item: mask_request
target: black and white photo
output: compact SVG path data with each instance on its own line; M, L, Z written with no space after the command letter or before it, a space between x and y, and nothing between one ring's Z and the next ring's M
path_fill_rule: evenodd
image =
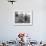
M15 13L15 24L18 25L32 25L32 13L31 12L27 12L17 11Z

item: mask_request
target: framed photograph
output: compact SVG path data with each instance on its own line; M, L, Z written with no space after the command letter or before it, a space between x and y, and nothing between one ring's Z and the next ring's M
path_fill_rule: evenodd
M29 12L19 11L15 11L15 25L18 26L28 26L32 25L33 20L31 19L33 19L32 12L28 11Z

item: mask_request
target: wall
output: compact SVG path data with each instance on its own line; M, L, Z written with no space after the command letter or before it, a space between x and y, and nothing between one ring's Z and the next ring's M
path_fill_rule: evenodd
M38 41L43 40L43 41L46 40L46 35L45 37L46 33L46 0L17 0L17 2L12 5L9 1L8 3L7 0L0 0L0 40L8 40L15 39L17 36L18 32L25 32L31 34L31 38ZM15 26L14 23L13 19L14 21L14 16L15 10L20 10L29 11L33 10L33 25L31 26Z

